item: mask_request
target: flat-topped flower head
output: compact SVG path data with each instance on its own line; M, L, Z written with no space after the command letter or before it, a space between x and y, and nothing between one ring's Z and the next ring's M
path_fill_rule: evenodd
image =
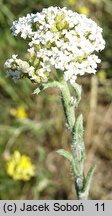
M86 73L95 73L97 68L97 64L101 62L97 55L98 52L104 49L105 45L105 42L102 36L102 29L95 22L88 18L84 15L76 13L66 8L53 7L49 7L42 10L42 12L34 14L29 14L25 17L19 18L19 21L14 21L11 30L15 36L19 35L26 40L28 37L28 57L26 61L18 60L16 55L13 55L12 58L6 61L5 66L8 70L8 76L12 76L15 81L25 76L26 76L32 80L39 83L43 82L47 82L53 75L52 71L56 70L61 72L63 79L72 83L74 83L78 75L83 75Z

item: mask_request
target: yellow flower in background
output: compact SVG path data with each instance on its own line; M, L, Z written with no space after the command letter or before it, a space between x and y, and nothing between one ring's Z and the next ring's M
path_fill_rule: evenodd
M102 70L98 72L97 75L100 81L104 81L106 78L106 71Z
M75 5L76 1L77 0L69 0L67 1L70 6Z
M20 107L10 109L10 114L15 117L19 119L23 119L27 117L27 114L25 108L22 106L18 106Z
M88 0L92 3L97 3L99 1L97 0Z
M31 162L31 161L30 157L29 157L25 155L21 155L19 151L15 151L11 157L8 161L6 167L7 174L13 178L15 180L21 180L26 181L31 180L29 179L35 175L35 167Z
M78 12L86 15L89 15L89 8L88 8L84 6L82 7L80 7L78 11L80 11Z

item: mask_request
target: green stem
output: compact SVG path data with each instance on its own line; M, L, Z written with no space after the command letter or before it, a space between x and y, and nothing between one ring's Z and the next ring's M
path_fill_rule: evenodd
M72 132L75 122L75 116L74 107L72 103L72 101L69 89L66 81L62 80L61 83L62 88L61 89L61 95L62 103L64 111L65 116L67 121L68 126L71 132Z
M68 127L68 128L70 131L72 139L71 145L73 157L74 158L73 163L75 164L72 164L75 169L73 169L74 174L75 178L75 186L77 197L80 200L87 200L88 198L88 193L90 188L90 184L94 170L95 169L90 170L88 176L87 174L87 178L85 180L84 171L84 167L85 153L85 149L83 137L83 120L82 115L79 116L75 122L75 110L76 104L72 104L71 98L70 91L68 87L67 82L63 81L60 82L61 86L61 89L62 103L65 116L67 121ZM74 86L76 93L78 93L78 97L79 101L81 97L81 89L79 85L78 84Z
M69 132L70 130L72 140L71 143L72 154L62 149L57 152L62 155L68 159L71 162L75 179L75 186L77 197L80 200L86 200L88 197L90 187L92 178L95 168L91 167L86 177L84 175L84 167L85 153L85 149L83 135L83 118L81 114L75 121L75 110L81 98L81 87L77 84L75 83L73 87L76 93L76 98L75 103L73 103L69 88L67 82L61 79L59 83L59 81L50 81L46 83L39 86L34 92L34 94L38 94L42 91L46 89L51 87L55 87L59 88L61 92L61 96L64 113L67 121Z

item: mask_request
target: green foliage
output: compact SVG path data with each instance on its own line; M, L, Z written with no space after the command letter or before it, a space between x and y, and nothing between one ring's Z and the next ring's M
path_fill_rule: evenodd
M89 170L85 179L84 185L83 192L87 192L88 194L90 187L93 175L95 171L96 167L94 164Z
M76 161L77 164L78 162L80 169L80 173L82 176L83 170L83 162L85 158L85 149L84 144L83 129L83 118L81 113L80 115L77 119L72 133L72 146L74 157L74 158Z
M66 158L72 163L73 163L73 157L71 153L63 149L60 149L56 151L57 153Z
M79 103L81 99L81 97L82 87L76 83L74 83L73 87L75 91L76 95L76 105L77 107Z

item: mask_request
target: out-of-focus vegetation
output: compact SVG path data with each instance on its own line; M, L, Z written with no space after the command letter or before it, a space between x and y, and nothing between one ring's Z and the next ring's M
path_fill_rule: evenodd
M85 171L91 163L97 163L97 169L91 190L91 199L112 199L112 136L112 123L111 119L112 115L111 111L112 107L111 101L112 99L112 79L112 50L112 30L112 0L65 0L61 1L57 0L36 0L32 1L28 0L0 0L0 199L74 199L74 190L73 179L68 162L56 154L55 150L62 147L69 150L69 135L65 127L63 111L61 106L59 93L56 89L52 90L48 90L37 97L31 94L36 86L26 79L15 84L13 81L5 77L3 65L6 59L10 57L13 53L17 53L21 56L24 56L25 42L12 36L10 30L13 20L14 20L29 13L35 13L42 10L43 7L56 6L65 6L77 12L86 14L86 15L94 20L104 29L103 34L106 41L106 48L101 54L102 64L99 66L97 76L91 79L91 76L79 78L78 82L82 84L84 89L80 106L79 112L83 111L85 123L85 138L87 153L87 161L85 167ZM17 150L22 154L28 155L31 159L32 163L35 164L36 168L35 176L28 181L17 181L8 176L6 169L7 161L12 153Z

